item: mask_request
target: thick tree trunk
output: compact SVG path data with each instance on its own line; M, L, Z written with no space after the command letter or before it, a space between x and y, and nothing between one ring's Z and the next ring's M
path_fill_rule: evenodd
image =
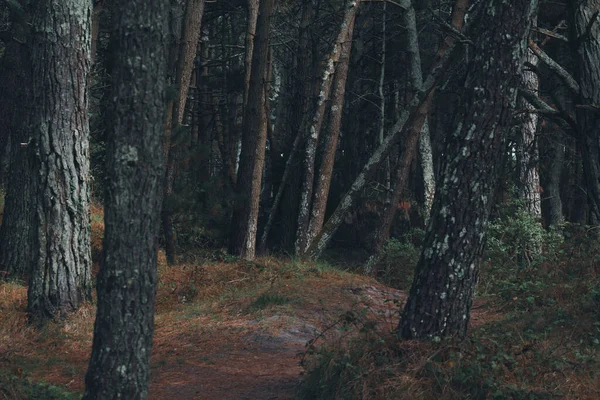
M7 277L22 278L26 277L30 267L31 245L31 229L33 209L33 195L31 183L33 147L28 145L31 139L30 124L33 106L31 87L27 82L31 82L30 38L26 22L20 23L12 22L11 36L20 39L7 42L4 55L2 59L0 82L0 130L10 135L8 154L10 159L8 181L0 232L0 271L7 273Z
M177 163L181 157L181 138L174 137L173 133L181 132L186 102L199 40L204 9L204 0L187 0L182 27L181 40L176 67L176 76L177 96L170 108L171 118L171 125L169 138L171 142L168 147L166 173L164 185L164 198L168 199L173 193L173 186L176 173ZM171 206L165 206L161 214L167 262L171 265L176 262L176 243L172 217L173 211Z
M304 254L311 239L309 225L313 192L317 146L327 104L329 98L335 70L342 53L342 47L345 42L351 39L351 33L353 29L355 16L360 4L360 0L350 2L345 11L339 33L327 58L325 67L321 77L321 83L315 109L311 117L305 116L301 125L301 135L305 138L306 144L303 165L304 169L303 173L301 195L295 249L298 255ZM343 91L337 94L341 96L337 102L343 101ZM345 81L341 90L345 90Z
M244 117L243 127L242 150L236 190L236 197L231 225L229 251L247 260L252 260L255 256L257 224L267 133L267 116L265 112L266 90L267 81L270 27L270 22L274 5L274 0L261 0L259 11L252 63L249 95Z
M46 0L37 3L33 9L32 34L32 81L34 105L32 119L33 146L35 151L33 187L36 204L33 219L32 265L29 282L27 310L32 320L39 322L68 313L78 308L81 302L91 298L90 204L89 179L89 130L87 108L87 78L90 65L91 25L91 0Z
M468 65L464 92L454 122L454 128L446 141L441 187L437 191L423 248L409 296L398 329L401 336L407 339L422 339L456 335L463 338L466 334L474 289L478 278L478 263L483 247L492 199L506 152L504 133L511 121L523 59L527 48L527 39L537 5L536 0L519 0L508 3L502 0L491 0L480 4L474 19L474 24L467 32L468 37L477 38L476 54Z
M587 186L589 209L589 223L596 225L600 224L600 114L599 110L600 102L600 23L598 19L600 11L600 0L587 0L583 1L571 1L569 7L569 21L570 35L569 42L572 47L575 69L575 77L579 85L579 93L577 97L578 106L576 114L580 135L583 163Z
M103 260L97 283L98 302L91 359L86 376L86 390L83 399L144 399L148 397L149 362L152 348L154 308L157 277L156 269L163 175L163 127L165 103L168 8L168 0L130 0L114 4L112 19L113 26L111 36L116 49L113 71L112 96L115 100L112 111L107 152L107 185L105 203L105 228Z

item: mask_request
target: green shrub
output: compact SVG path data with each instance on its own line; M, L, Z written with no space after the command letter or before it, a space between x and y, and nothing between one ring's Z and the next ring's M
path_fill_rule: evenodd
M413 229L399 238L392 238L388 240L382 252L381 258L377 263L375 267L378 279L389 286L401 289L406 289L410 287L415 268L420 257L421 247L424 237L424 231L420 229Z
M560 254L563 237L560 231L556 229L545 230L539 221L526 211L521 201L517 200L504 205L500 212L500 216L490 223L489 228L485 258L497 266L517 266L521 268L531 268L547 261L557 261Z

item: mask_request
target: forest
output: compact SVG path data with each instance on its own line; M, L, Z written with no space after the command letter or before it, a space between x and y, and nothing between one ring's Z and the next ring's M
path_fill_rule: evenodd
M198 399L514 399L600 399L600 0L0 0L0 400Z

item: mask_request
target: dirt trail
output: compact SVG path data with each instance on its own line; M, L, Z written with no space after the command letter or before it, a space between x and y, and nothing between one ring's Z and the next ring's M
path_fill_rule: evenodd
M211 332L202 332L195 337L188 335L172 347L162 339L155 346L154 365L150 393L150 399L223 399L292 399L296 397L301 371L298 354L305 350L306 341L314 338L337 314L345 309L368 307L376 315L387 319L395 313L393 303L386 301L401 298L403 293L375 284L347 287L329 287L329 295L332 299L331 308L319 308L316 302L302 307L283 310L279 309L255 319L234 318L223 322Z

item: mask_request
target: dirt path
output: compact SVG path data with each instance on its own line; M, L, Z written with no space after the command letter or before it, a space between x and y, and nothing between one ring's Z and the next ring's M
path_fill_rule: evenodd
M296 399L301 370L298 354L305 350L306 342L316 336L337 312L345 308L368 307L374 313L386 318L395 313L393 304L386 299L400 299L402 294L382 286L370 284L353 287L329 288L331 297L344 300L333 305L331 310L312 306L287 309L278 308L272 312L265 313L258 319L247 320L235 318L223 322L211 332L203 332L194 337L189 335L169 343L161 339L155 349L154 366L151 385L150 398L158 400L169 399L254 399Z

